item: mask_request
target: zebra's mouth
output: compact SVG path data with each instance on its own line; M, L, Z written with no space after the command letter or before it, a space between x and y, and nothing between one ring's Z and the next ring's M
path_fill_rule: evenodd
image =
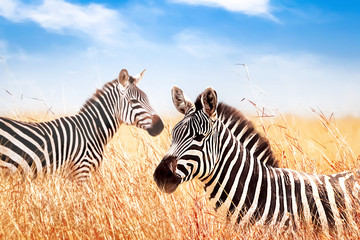
M180 175L175 172L176 168L176 163L177 161L175 157L165 157L161 162L156 168L153 176L156 183L160 190L164 192L169 194L173 193L181 182L182 180L180 176Z
M153 115L152 118L152 123L151 127L150 127L146 129L150 136L156 136L160 134L164 128L163 122L162 122L161 118L157 115Z

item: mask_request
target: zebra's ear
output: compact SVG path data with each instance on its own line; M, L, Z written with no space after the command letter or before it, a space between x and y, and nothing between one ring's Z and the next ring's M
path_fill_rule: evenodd
M138 84L139 82L143 77L144 74L146 70L145 68L141 73L138 74L133 77L135 80L135 82L133 83Z
M129 81L129 77L128 72L126 69L122 69L119 74L118 79L121 85L125 87L125 85L126 87Z
M215 90L211 87L208 87L202 94L201 98L201 102L203 107L204 112L213 120L216 120L216 116L217 100L217 94Z
M185 114L189 112L190 110L195 109L195 105L184 95L182 90L179 88L175 86L172 89L171 94L172 92L172 99L175 107L180 113Z

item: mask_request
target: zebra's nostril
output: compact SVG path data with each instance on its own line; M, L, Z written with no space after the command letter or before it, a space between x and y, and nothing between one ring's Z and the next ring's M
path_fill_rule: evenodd
M169 168L168 172L167 177L171 177L173 174L173 173Z

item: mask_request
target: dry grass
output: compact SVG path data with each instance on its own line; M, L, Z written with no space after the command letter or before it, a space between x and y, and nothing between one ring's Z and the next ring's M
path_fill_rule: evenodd
M158 190L152 178L155 167L169 147L170 139L170 129L177 120L167 120L165 130L159 137L151 138L144 131L131 127L121 126L120 131L107 147L103 163L99 171L94 174L89 182L82 186L62 178L60 174L35 181L23 180L17 177L0 177L0 239L7 239L286 239L290 238L301 239L324 239L324 236L313 234L310 229L303 229L295 235L259 227L253 227L238 229L227 224L226 220L216 214L207 206L203 191L194 182L183 184L173 195L166 195ZM357 158L360 152L360 123L360 119L352 118L345 118L337 120L327 118L320 113L310 120L293 116L279 117L274 119L264 118L253 118L260 130L265 132L270 141L277 156L281 161L282 166L303 171L323 173L331 173L360 168ZM351 229L349 236L340 236L344 238L359 238L360 232L357 225Z

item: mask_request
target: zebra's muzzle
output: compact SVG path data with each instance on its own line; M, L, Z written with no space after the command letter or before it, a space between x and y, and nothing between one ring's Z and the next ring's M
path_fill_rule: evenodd
M163 122L162 122L161 118L157 115L153 115L152 118L152 123L151 127L150 127L146 129L148 133L152 136L156 136L160 134L164 128Z
M176 173L174 172L176 171L177 159L174 157L169 156L171 157L165 157L156 168L153 176L156 183L160 190L164 192L169 194L173 193L181 182L181 177Z

